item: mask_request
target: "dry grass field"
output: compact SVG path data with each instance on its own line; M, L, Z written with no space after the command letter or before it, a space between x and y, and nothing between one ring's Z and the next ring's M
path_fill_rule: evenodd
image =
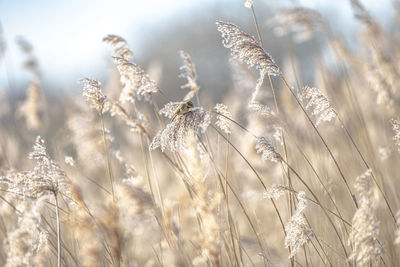
M244 26L216 19L215 31L222 42L214 44L230 53L229 68L230 77L222 77L229 91L219 95L220 101L203 92L219 88L203 88L194 62L188 52L181 51L175 56L181 58L180 77L167 77L179 82L182 88L164 90L157 82L161 71L157 66L145 68L135 59L136 55L124 37L107 34L102 41L109 46L114 72L103 85L94 77L79 80L81 94L68 94L53 100L41 86L41 72L31 44L22 38L17 41L26 58L24 67L32 75L23 100L14 101L2 90L0 103L0 266L329 266L400 266L400 175L400 51L399 26L387 29L357 0L350 0L353 13L362 26L358 33L359 47L349 47L318 11L300 7L279 10L265 22L258 17L263 11L256 1L243 1L243 11L254 19ZM264 43L283 35L290 48L279 65L265 48ZM296 46L307 42L307 55L314 63L309 66L300 65ZM0 35L0 61L8 51ZM316 41L316 34L325 40L324 50ZM393 1L393 8L400 16L400 5ZM311 83L304 83L305 73L312 76ZM276 35L264 34L265 27Z

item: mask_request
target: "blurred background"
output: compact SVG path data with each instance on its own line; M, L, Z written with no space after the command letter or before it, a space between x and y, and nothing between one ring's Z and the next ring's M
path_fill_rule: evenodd
M105 1L85 0L59 1L44 0L40 1L0 1L0 20L6 51L4 59L0 61L0 89L10 91L11 95L24 93L29 83L29 74L21 68L25 58L15 41L22 36L32 45L34 55L38 60L41 76L41 88L51 94L59 96L66 92L81 90L76 81L83 77L91 77L105 82L114 69L110 55L110 49L101 39L108 34L116 34L124 37L135 54L135 58L145 69L149 67L159 68L160 76L159 84L165 91L170 92L179 87L182 81L177 78L181 62L177 52L182 49L188 52L196 64L203 93L222 92L227 89L225 81L229 74L228 61L229 51L223 48L220 37L216 29L215 21L219 19L236 23L248 32L255 35L251 12L243 7L244 0L189 0ZM298 6L313 8L321 12L335 33L341 36L353 50L357 48L357 32L362 24L355 20L349 1L345 0L333 1L316 1L312 0L294 1L279 1L255 0L266 48L276 61L281 62L284 53L288 50L281 38L277 37L265 23L276 10ZM390 0L377 1L365 0L363 4L379 22L389 29L394 20L395 13ZM298 47L303 51L301 60L307 60L307 53L310 42L305 42ZM324 46L324 40L317 39L320 46ZM310 59L305 64L310 65Z

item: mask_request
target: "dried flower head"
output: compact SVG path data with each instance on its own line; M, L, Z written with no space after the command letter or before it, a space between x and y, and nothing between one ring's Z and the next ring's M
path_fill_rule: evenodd
M270 186L264 191L263 196L265 198L271 199L273 198L276 200L281 196L287 192L287 188L283 185L279 184L273 184Z
M190 92L184 97L184 101L190 100L194 95L196 93L199 91L199 87L197 83L197 75L195 66L191 59L190 55L183 51L179 51L180 55L183 61L183 65L179 69L183 72L178 76L187 80L187 83L181 86L181 88L189 88Z
M400 121L397 119L391 119L390 121L392 125L392 128L395 134L393 137L393 139L398 148L399 153L400 151Z
M12 172L0 178L0 183L5 183L8 187L8 191L14 193L23 197L36 198L49 194L56 194L61 191L66 194L69 192L69 188L67 178L65 173L58 164L51 159L47 153L46 150L43 139L38 136L32 150L34 151L29 154L29 158L35 160L36 164L33 171Z
M250 103L249 101L248 107L250 110L255 111L258 115L262 117L269 118L275 116L275 113L267 106L260 103L256 101L251 101Z
M83 96L91 108L95 108L99 113L103 113L104 111L104 104L106 100L106 96L103 93L101 89L101 83L98 81L87 78L84 78L80 80L80 84L81 82L83 86Z
M139 100L141 100L143 96L149 102L151 94L160 91L155 81L153 81L145 71L136 64L130 62L124 58L120 57L114 57L114 61L117 66L119 72L121 76L120 80L123 85L123 88L120 97L120 102L130 102L134 103L136 98Z
M275 63L271 56L265 51L255 39L255 38L241 30L239 27L233 24L220 21L216 21L218 31L220 31L223 39L223 45L231 50L231 54L233 58L238 59L241 63L245 62L247 64L251 67L255 66L259 72L259 76L256 87L255 91L252 97L252 101L254 101L258 92L261 87L264 80L264 77L266 74L271 75L280 75L280 71L278 67Z
M181 105L185 102L168 102L161 110L160 108L159 114L164 116L170 119L173 118L173 117L175 114L180 105Z
M395 235L394 244L398 245L399 243L400 245L400 209L398 212L397 210L396 217L396 227L397 225L394 235Z
M277 152L276 151L274 146L264 137L257 137L256 141L256 145L255 147L257 151L257 153L261 153L262 155L262 160L265 161L278 162L282 160L282 156Z
M66 164L72 167L76 164L75 163L74 159L70 156L65 156L64 160Z
M127 43L125 39L119 36L110 34L103 38L103 42L107 43L114 47L113 56L116 57L120 57L125 59L133 57L133 53L128 47Z
M246 0L245 4L243 5L247 8L252 8L253 4L253 0Z
M354 260L357 265L367 265L371 263L376 263L383 252L383 247L378 243L378 238L380 230L380 223L378 219L374 214L373 201L373 192L370 187L370 183L372 171L369 169L363 174L357 177L356 180L355 187L358 192L358 201L359 207L355 213L352 222L352 227L349 236L349 242L352 246L353 250L348 260Z
M261 71L265 74L274 75L279 75L280 73L279 69L272 58L260 45L255 39L255 38L241 30L239 27L233 24L220 21L217 21L218 31L220 31L222 35L223 39L223 45L227 48L231 49L231 53L233 58L237 59L241 62L245 62L251 67L255 66L257 70Z
M4 266L8 267L19 266L44 266L42 263L48 259L49 246L48 245L49 234L45 228L41 225L41 213L45 207L44 204L48 200L46 196L44 196L34 201L26 202L26 204L22 210L17 222L15 229L8 231L7 236L4 243L6 248L7 260Z
M298 203L297 208L294 214L289 221L285 226L286 235L284 243L286 247L291 247L291 252L289 258L294 257L297 252L305 245L309 242L314 235L306 220L304 216L304 212L307 207L307 201L306 196L304 191L299 191L297 195Z
M277 12L275 14L273 17L267 20L266 24L274 29L274 32L279 36L283 36L292 33L294 34L294 40L297 42L303 42L308 40L312 38L313 34L316 29L324 24L321 14L314 10L309 9L305 8L293 8L291 9L284 9Z
M228 107L226 105L219 103L214 108L215 111L222 115L217 115L217 120L215 124L223 131L228 135L231 134L231 127L232 121L229 119L232 119L232 114L228 111Z
M25 118L25 122L28 129L33 130L39 130L42 125L43 118L42 117L42 112L41 112L43 104L41 100L41 91L38 82L31 81L29 86L27 90L27 96L24 102L21 103L17 110L17 116Z
M361 3L357 0L350 0L351 5L354 11L354 16L361 21L368 25L372 25L376 23L369 13Z
M330 121L337 116L336 111L331 107L328 99L320 90L316 88L312 88L308 86L302 87L301 96L301 100L309 100L306 106L305 109L313 108L312 114L317 117L316 125L318 126L321 122L326 121Z
M30 42L20 35L16 40L16 41L20 48L23 53L25 54L26 58L22 66L33 74L33 80L34 82L38 82L40 75L39 65L37 60L34 55L33 51L33 47Z
M205 132L211 120L211 116L209 111L205 111L202 107L194 107L184 114L178 115L167 125L165 129L158 132L151 143L149 147L150 150L154 150L160 147L163 152L167 146L172 151L178 151L186 148L186 139L189 135L196 134L200 130L201 132Z

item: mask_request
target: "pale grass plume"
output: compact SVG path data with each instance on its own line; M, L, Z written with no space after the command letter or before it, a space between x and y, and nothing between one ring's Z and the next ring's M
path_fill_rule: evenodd
M118 204L120 209L125 211L127 213L120 216L127 216L127 219L133 220L132 219L140 214L150 216L156 214L156 204L152 195L145 187L145 183L142 177L138 176L139 177L131 177L123 179L120 183L118 183L116 188L117 194L121 200Z
M372 171L369 169L363 174L357 177L356 180L355 187L358 193L358 196L357 200L359 207L355 213L352 220L352 227L349 236L349 244L351 244L353 248L352 252L349 257L349 261L354 261L357 265L366 266L370 264L377 264L381 255L382 255L384 251L378 240L380 229L380 222L375 215L374 206L373 191L371 187L370 187Z
M305 209L307 208L307 202L306 195L304 191L299 191L297 195L298 201L297 207L295 212L288 222L285 226L286 235L284 243L286 247L291 247L291 252L289 258L294 257L302 247L309 243L314 235L304 216Z
M67 143L73 147L76 153L75 160L78 163L85 162L85 166L88 171L95 171L100 166L104 166L104 158L105 148L104 148L100 121L97 114L87 109L77 109L70 110L66 124L68 136L69 137Z
M47 153L44 141L39 135L33 147L33 152L29 153L29 158L35 161L37 163L32 171L13 171L6 175L7 176L0 177L0 183L7 185L8 191L27 198L38 198L45 195L57 195L60 191L64 194L68 195L69 189L69 182L65 172L61 168L55 161L53 161Z
M284 144L284 135L283 137L284 128L277 124L275 124L272 126L273 132L274 130L273 136L276 142L277 143L281 145L283 148Z
M41 75L40 73L39 64L33 52L33 47L29 41L23 37L19 36L16 41L19 46L20 50L25 54L25 59L23 63L23 67L33 74L33 82L38 82L39 79Z
M64 161L66 164L72 167L75 166L75 159L74 161L73 157L69 156L65 156Z
M234 58L239 60L240 62L248 64L251 67L255 66L257 70L261 71L265 74L274 75L280 75L279 67L277 66L275 62L270 55L266 52L264 50L256 40L255 38L241 30L239 27L233 24L220 21L217 21L218 31L220 31L223 39L223 45L231 50L231 54Z
M376 64L369 62L364 62L362 67L365 73L365 78L369 86L376 94L376 103L389 110L392 109L395 105L394 101L395 97L392 91L393 86L389 82L387 78L389 72L383 73L381 71Z
M197 85L197 80L198 76L197 75L195 66L189 54L183 51L180 51L179 54L183 61L183 65L180 68L181 73L179 77L186 79L187 83L181 86L182 89L186 88L190 89L190 90L184 98L184 101L190 100L198 92L200 88L198 84Z
M223 45L231 50L231 56L241 62L249 65L249 67L255 67L259 72L259 76L255 90L250 101L255 101L257 95L263 83L265 74L276 76L281 74L279 68L271 57L261 46L256 40L255 38L241 30L239 27L233 24L220 21L216 21L217 28L221 33L223 40Z
M15 229L9 230L5 241L5 245L7 253L7 260L5 265L6 267L19 266L44 266L50 252L49 243L49 234L42 224L41 213L43 213L45 202L48 201L48 196L42 196L34 201L25 201L25 205L21 205L18 207L23 207L20 211L21 213L19 217Z
M191 206L195 212L199 222L199 228L195 233L194 240L201 249L201 255L192 259L192 263L196 265L197 264L210 262L215 266L219 266L219 254L221 238L220 233L221 229L218 215L222 198L222 194L207 186L206 182L207 176L207 172L204 163L206 158L202 158L198 150L198 142L196 137L189 137L187 149L183 151L182 155L187 165L188 172L187 181L194 193L194 197L190 200Z
M397 145L397 150L400 151L400 123L398 119L391 119L390 121L391 123L394 134L395 134L392 139L394 140L396 147Z
M155 81L151 79L149 75L138 65L127 60L127 59L120 57L114 57L114 61L120 74L120 81L123 87L119 100L123 103L128 102L134 103L136 99L140 100L144 98L147 101L151 101L151 95L160 91Z
M215 124L226 134L229 135L231 134L231 127L232 121L229 119L232 119L232 114L228 111L228 107L225 105L221 103L218 103L214 108L214 109L218 114L222 114L221 115L217 115L216 118L217 120Z
M113 47L114 48L113 55L115 57L120 57L126 59L131 58L133 57L133 53L128 47L128 45L125 39L117 35L110 34L103 38L103 42L107 43Z
M396 229L394 233L395 237L394 238L394 243L395 245L399 245L400 243L400 209L396 214Z
M200 232L196 239L198 243L201 247L202 252L202 256L212 262L214 266L219 266L219 258L220 236L220 228L217 215L218 210L218 206L220 205L222 197L220 194L214 192L210 200L209 199L206 188L204 187L199 187L197 183L197 193L199 197L193 201L196 203L194 204L197 215L201 218L201 223ZM206 189L206 192L201 191Z
M273 184L267 188L263 193L263 198L273 199L277 200L278 199L287 192L287 188L283 185L279 184Z
M100 266L100 263L105 252L103 248L103 238L97 223L95 222L95 218L89 212L87 205L84 200L81 189L74 185L71 188L71 196L74 201L70 203L69 207L71 216L70 215L68 221L69 225L68 229L75 240L79 245L78 256L80 260L80 264L85 267Z
M7 95L5 89L0 88L0 119L5 117L9 115L11 112L11 107L9 101L8 103Z
M248 103L248 107L251 111L255 112L260 116L266 118L270 118L275 116L275 112L271 110L268 106L262 104L256 101L252 101Z
M256 146L255 146L257 153L261 154L261 157L263 161L279 162L283 160L282 156L278 153L272 143L269 141L264 137L257 137L256 140Z
M168 124L166 125L165 129L161 130L157 134L153 139L149 147L150 150L154 150L160 147L163 152L167 147L173 152L181 150L187 147L187 137L196 134L200 132L204 133L209 125L211 121L211 116L210 112L205 110L201 107L194 107L184 114L178 115Z
M176 113L178 109L184 102L184 101L180 102L168 102L163 108L159 110L159 114L164 116L170 119L172 119Z
M316 123L317 127L321 122L328 122L335 118L337 115L336 111L332 108L326 96L317 88L306 86L301 89L301 98L303 102L308 101L305 107L307 109L312 109L312 113L316 118Z
M138 111L136 113L136 118L131 118L123 107L118 102L108 98L104 95L101 86L101 82L88 78L84 78L79 81L83 84L83 96L90 107L95 109L100 114L104 113L109 112L112 117L116 116L122 119L132 132L139 132L143 133L148 134L149 122L146 116L142 113Z
M117 160L124 168L124 178L133 178L137 177L138 174L136 169L133 165L128 163L122 155L120 150L113 150L112 153Z
M253 4L253 0L246 0L245 4L243 5L247 8L252 8Z
M276 12L273 17L267 20L266 25L273 28L275 34L279 36L283 36L287 35L292 34L295 41L300 43L309 40L313 37L315 31L325 25L320 13L317 12L317 11L305 8L292 8L290 9L283 9Z
M87 78L84 78L80 80L80 82L83 86L83 92L82 94L85 100L89 105L92 108L96 109L99 113L103 113L104 104L106 101L106 97L103 93L101 89L101 83L98 81L91 79Z
M27 95L25 100L19 106L17 110L17 116L25 119L26 126L30 130L38 130L42 127L43 123L43 104L40 87L38 82L31 81L27 90Z
M157 222L160 218L160 212L151 192L146 187L146 183L141 176L137 176L123 179L116 184L115 190L118 201L116 204L110 200L104 212L106 218L103 221L103 227L108 232L109 238L112 242L115 251L114 254L118 255L121 249L127 248L130 254L139 259L142 257L143 249L134 245L138 242L145 242L154 246L162 237L159 226Z

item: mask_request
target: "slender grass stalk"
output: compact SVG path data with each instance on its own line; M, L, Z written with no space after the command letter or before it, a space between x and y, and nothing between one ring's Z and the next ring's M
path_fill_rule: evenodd
M60 222L59 209L59 205L57 195L54 191L55 204L56 206L56 215L57 233L57 266L60 267L61 267L61 259L62 255L61 246L61 231Z
M346 178L345 177L334 155L319 131L307 113L297 97L290 87L285 78L282 74L281 78L287 88L295 99L297 103L298 104L305 115L307 119L312 126L315 131L327 150L335 165L338 170L343 181L349 194L350 194L352 200L356 208L358 208L358 205L354 195L351 190Z
M111 188L112 198L113 196L113 200L115 203L114 184L111 168L111 164L109 154L109 150L105 134L105 128L103 114L104 113L100 112L99 113L101 120L102 134L104 147L106 155L106 162L107 162L106 166L110 184Z

